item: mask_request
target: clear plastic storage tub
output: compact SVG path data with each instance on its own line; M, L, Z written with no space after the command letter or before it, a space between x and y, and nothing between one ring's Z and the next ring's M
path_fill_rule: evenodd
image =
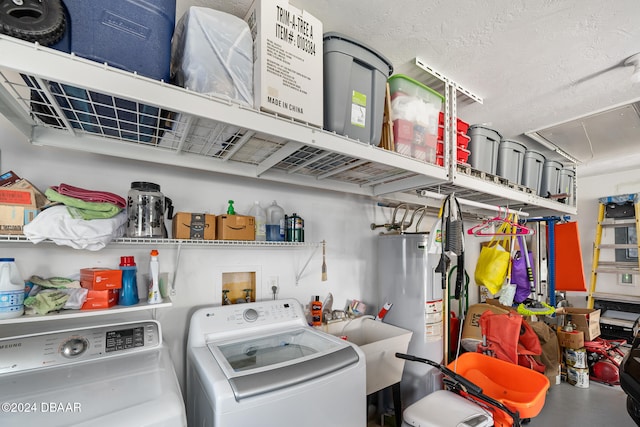
M400 152L407 151L409 146L415 157L432 163L436 163L436 149L438 138L438 120L444 99L440 94L420 83L402 74L397 74L388 79L391 97L391 117L393 121L396 151ZM402 132L396 132L396 128L402 129ZM415 156L417 152L421 156Z
M360 141L379 146L382 133L387 78L394 71L390 61L373 49L347 36L334 32L328 32L323 36L324 90L324 128Z

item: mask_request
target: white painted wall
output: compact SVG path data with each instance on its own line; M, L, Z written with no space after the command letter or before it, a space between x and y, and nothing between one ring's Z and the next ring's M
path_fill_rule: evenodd
M378 207L374 201L362 197L257 180L64 150L33 146L5 118L0 116L0 170L11 170L30 181L42 191L61 182L85 188L112 192L126 197L131 181L150 181L160 185L163 193L172 198L177 211L221 213L226 212L227 200L234 199L237 213L247 213L254 200L260 200L264 207L274 199L289 213L296 212L305 219L306 242L326 241L328 280L321 282L322 253L320 247L289 248L258 248L186 247L182 249L176 280L177 295L171 308L157 310L157 317L162 323L165 340L170 347L177 371L182 380L186 339L190 315L197 307L219 304L221 295L220 272L230 269L256 270L261 278L259 298L271 298L268 277L278 276L280 289L277 297L285 298L294 297L306 304L316 293L323 299L330 291L334 297L334 308L342 308L347 300L358 299L370 305L369 312L376 314L376 265L376 235L382 230L371 231L370 223L384 224L390 221L392 209ZM148 255L152 247L125 245L111 245L97 253L42 243L36 246L27 243L3 245L0 256L14 257L24 278L36 274L44 277L73 275L82 267L99 266L117 268L122 255L134 255L139 269L139 278L148 271ZM176 247L159 246L161 271L173 272L175 268ZM471 238L466 245L467 269L472 277L479 244L478 238ZM309 257L313 257L297 285L294 278ZM433 217L420 224L423 231L431 228ZM477 291L472 281L471 296L477 302Z

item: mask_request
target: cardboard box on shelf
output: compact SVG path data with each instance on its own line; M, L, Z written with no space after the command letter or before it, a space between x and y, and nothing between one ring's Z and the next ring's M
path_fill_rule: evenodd
M31 189L17 189L0 187L0 234L18 235L23 234L23 227L30 222L38 214L39 210L37 205L35 192Z
M582 331L576 331L568 332L560 330L561 331L557 331L558 342L561 347L571 349L579 349L584 347L584 335Z
M36 205L38 209L41 209L49 202L47 198L44 193L43 193L36 187L27 180L22 178L13 183L7 186L8 188L17 189L29 189L33 190L35 197Z
M214 240L216 237L216 219L215 215L200 213L195 213L179 212L174 215L172 222L172 238L177 239L204 240Z
M235 215L224 214L216 217L216 240L255 240L255 219L253 216Z
M318 126L323 126L323 30L321 21L304 11L293 6L286 0L254 0L245 18L250 28L254 42L254 104L255 108L276 113Z
M90 290L88 291L86 300L82 306L80 310L104 309L112 307L118 304L119 296L119 289L109 289L107 290Z
M574 324L577 330L584 332L584 341L591 341L601 335L600 326L599 322L601 311L597 309L579 308L571 307L564 307L556 310L556 315L564 315L565 319L565 324L570 323Z
M122 286L122 270L118 269L107 269L95 267L90 268L82 268L80 271L80 283L83 288L99 291L99 290L120 289Z

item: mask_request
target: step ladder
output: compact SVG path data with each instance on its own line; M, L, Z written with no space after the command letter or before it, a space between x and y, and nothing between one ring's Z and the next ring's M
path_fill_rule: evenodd
M629 280L631 284L640 278L640 256L637 260L627 261L600 261L601 250L636 249L640 254L640 243L630 243L602 244L603 229L626 228L635 228L636 236L640 235L640 202L637 194L616 197L628 197L628 202L633 202L634 217L616 218L606 218L606 205L612 203L605 198L599 200L599 209L594 244L589 293L586 307L593 309L596 301L607 301L615 307L633 307L633 313L629 311L629 319L637 317L640 310L640 296L625 295L618 293L605 293L597 291L598 273L616 274L619 280ZM601 323L610 323L611 325L629 327L633 320L608 319L607 315L601 316Z

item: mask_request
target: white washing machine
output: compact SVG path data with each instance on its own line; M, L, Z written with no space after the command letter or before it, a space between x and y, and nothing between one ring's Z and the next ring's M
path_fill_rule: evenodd
M121 427L186 427L184 403L168 348L163 345L160 324L152 320L105 323L88 327L86 317L83 322L72 322L77 326L61 328L59 323L44 325L28 324L26 330L39 330L31 333L0 338L0 426L41 426L52 427L64 426ZM3 326L4 336L9 328L20 330L20 325Z
M308 326L300 303L292 299L204 308L195 312L191 318L187 349L187 389L186 406L189 426L222 427L276 426L316 427L326 425L337 427L366 427L366 385L365 356L357 346Z

